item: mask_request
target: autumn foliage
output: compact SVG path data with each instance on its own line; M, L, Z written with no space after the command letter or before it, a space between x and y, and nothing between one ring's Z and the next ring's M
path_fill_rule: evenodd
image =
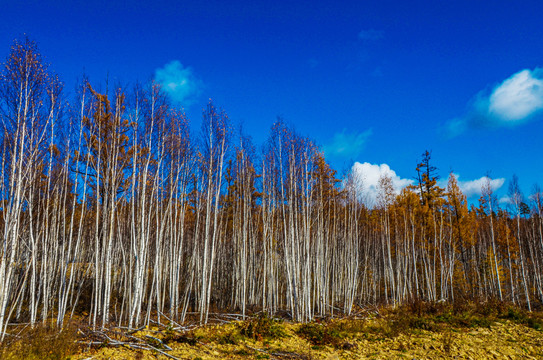
M364 190L354 172L339 178L315 143L278 119L261 151L256 148L248 136L234 129L226 113L211 101L204 107L200 135L191 136L188 117L172 105L157 83L126 91L116 86L112 92L84 80L73 100L64 95L58 77L51 73L32 41L15 42L3 66L0 84L1 162L0 332L6 335L9 323L54 323L60 326L70 317L81 316L95 329L112 323L133 328L155 321L184 322L189 316L204 324L212 311L234 311L244 315L257 311L284 315L303 322L339 313L350 314L355 307L370 304L402 305L413 301L444 301L452 303L475 300L501 299L530 309L541 306L543 299L543 253L542 194L537 188L529 199L523 198L515 179L510 188L511 206L499 205L489 185L484 188L478 205L469 205L452 173L445 188L440 187L430 152L424 152L414 172L415 185L397 190L387 176L380 178L376 203L365 202Z

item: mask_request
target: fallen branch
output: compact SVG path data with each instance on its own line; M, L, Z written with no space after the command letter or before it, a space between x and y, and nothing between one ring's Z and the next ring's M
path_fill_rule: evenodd
M78 341L78 343L82 343L91 346L106 346L119 347L119 346L142 350L155 351L171 359L178 360L178 358L166 352L167 351L173 351L173 349L167 345L160 339L156 337L145 334L143 339L132 335L143 329L144 328L139 329L132 330L125 332L110 330L109 333L122 338L130 340L131 341L126 341L114 339L105 332L107 331L93 331L88 334L84 334L81 330L81 333L90 338L96 338L99 340L83 341ZM157 348L159 347L153 345L158 343L163 349ZM151 341L155 343L153 344L150 343Z

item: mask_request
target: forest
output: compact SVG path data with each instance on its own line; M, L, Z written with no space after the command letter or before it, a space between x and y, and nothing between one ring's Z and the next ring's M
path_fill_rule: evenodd
M351 313L355 307L370 304L396 306L415 299L450 302L504 300L530 310L540 309L543 302L543 193L535 186L532 195L523 195L516 177L509 182L509 204L499 203L488 181L477 204L469 204L452 172L445 187L439 187L437 171L430 152L425 150L413 171L414 184L398 191L387 175L380 178L376 203L366 203L361 179L351 172L339 177L315 142L279 119L270 130L266 143L258 147L230 121L226 112L209 100L202 113L202 127L197 135L191 135L189 118L171 102L156 82L125 89L120 85L101 92L85 78L74 95L68 97L60 78L49 69L35 42L25 39L14 43L1 69L0 88L0 173L0 230L3 236L0 251L0 329L2 340L13 323L52 323L59 327L74 316L83 317L93 329L114 325L133 328L170 319L182 324L189 316L204 325L213 312L235 312L242 316L258 311L281 315L303 323L321 316Z

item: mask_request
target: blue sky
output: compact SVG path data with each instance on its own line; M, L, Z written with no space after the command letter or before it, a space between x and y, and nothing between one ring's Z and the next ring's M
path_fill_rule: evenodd
M93 83L120 81L128 87L138 81L159 80L185 109L197 132L203 105L211 98L260 145L266 138L271 125L280 115L301 133L314 139L325 151L330 162L340 172L350 169L354 162L359 162L370 183L376 172L395 171L398 187L415 176L415 167L425 149L431 150L434 164L444 179L451 170L459 175L465 189L476 195L476 180L490 172L500 196L506 195L508 180L516 173L527 196L536 181L543 185L542 141L543 121L543 40L543 2L537 1L268 1L216 1L196 2L174 1L43 1L10 1L3 4L0 13L0 50L5 58L13 40L25 33L38 42L41 51L72 94L78 80L85 72Z

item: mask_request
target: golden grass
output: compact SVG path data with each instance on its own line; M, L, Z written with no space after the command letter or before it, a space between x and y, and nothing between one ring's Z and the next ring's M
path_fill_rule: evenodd
M465 304L460 308L444 304L417 303L394 309L385 309L356 318L332 319L301 324L275 319L262 314L248 320L197 327L190 331L180 332L169 326L153 326L128 335L118 328L103 332L112 340L96 345L105 338L91 334L91 330L85 330L86 337L72 325L60 334L54 330L43 327L24 331L18 340L3 343L0 354L0 359L168 359L165 354L178 359L352 359L381 359L414 358L434 359L461 358L485 359L498 358L527 359L543 359L542 312L530 313L502 304ZM76 342L94 342L93 346L79 346ZM145 350L129 344L144 344Z

